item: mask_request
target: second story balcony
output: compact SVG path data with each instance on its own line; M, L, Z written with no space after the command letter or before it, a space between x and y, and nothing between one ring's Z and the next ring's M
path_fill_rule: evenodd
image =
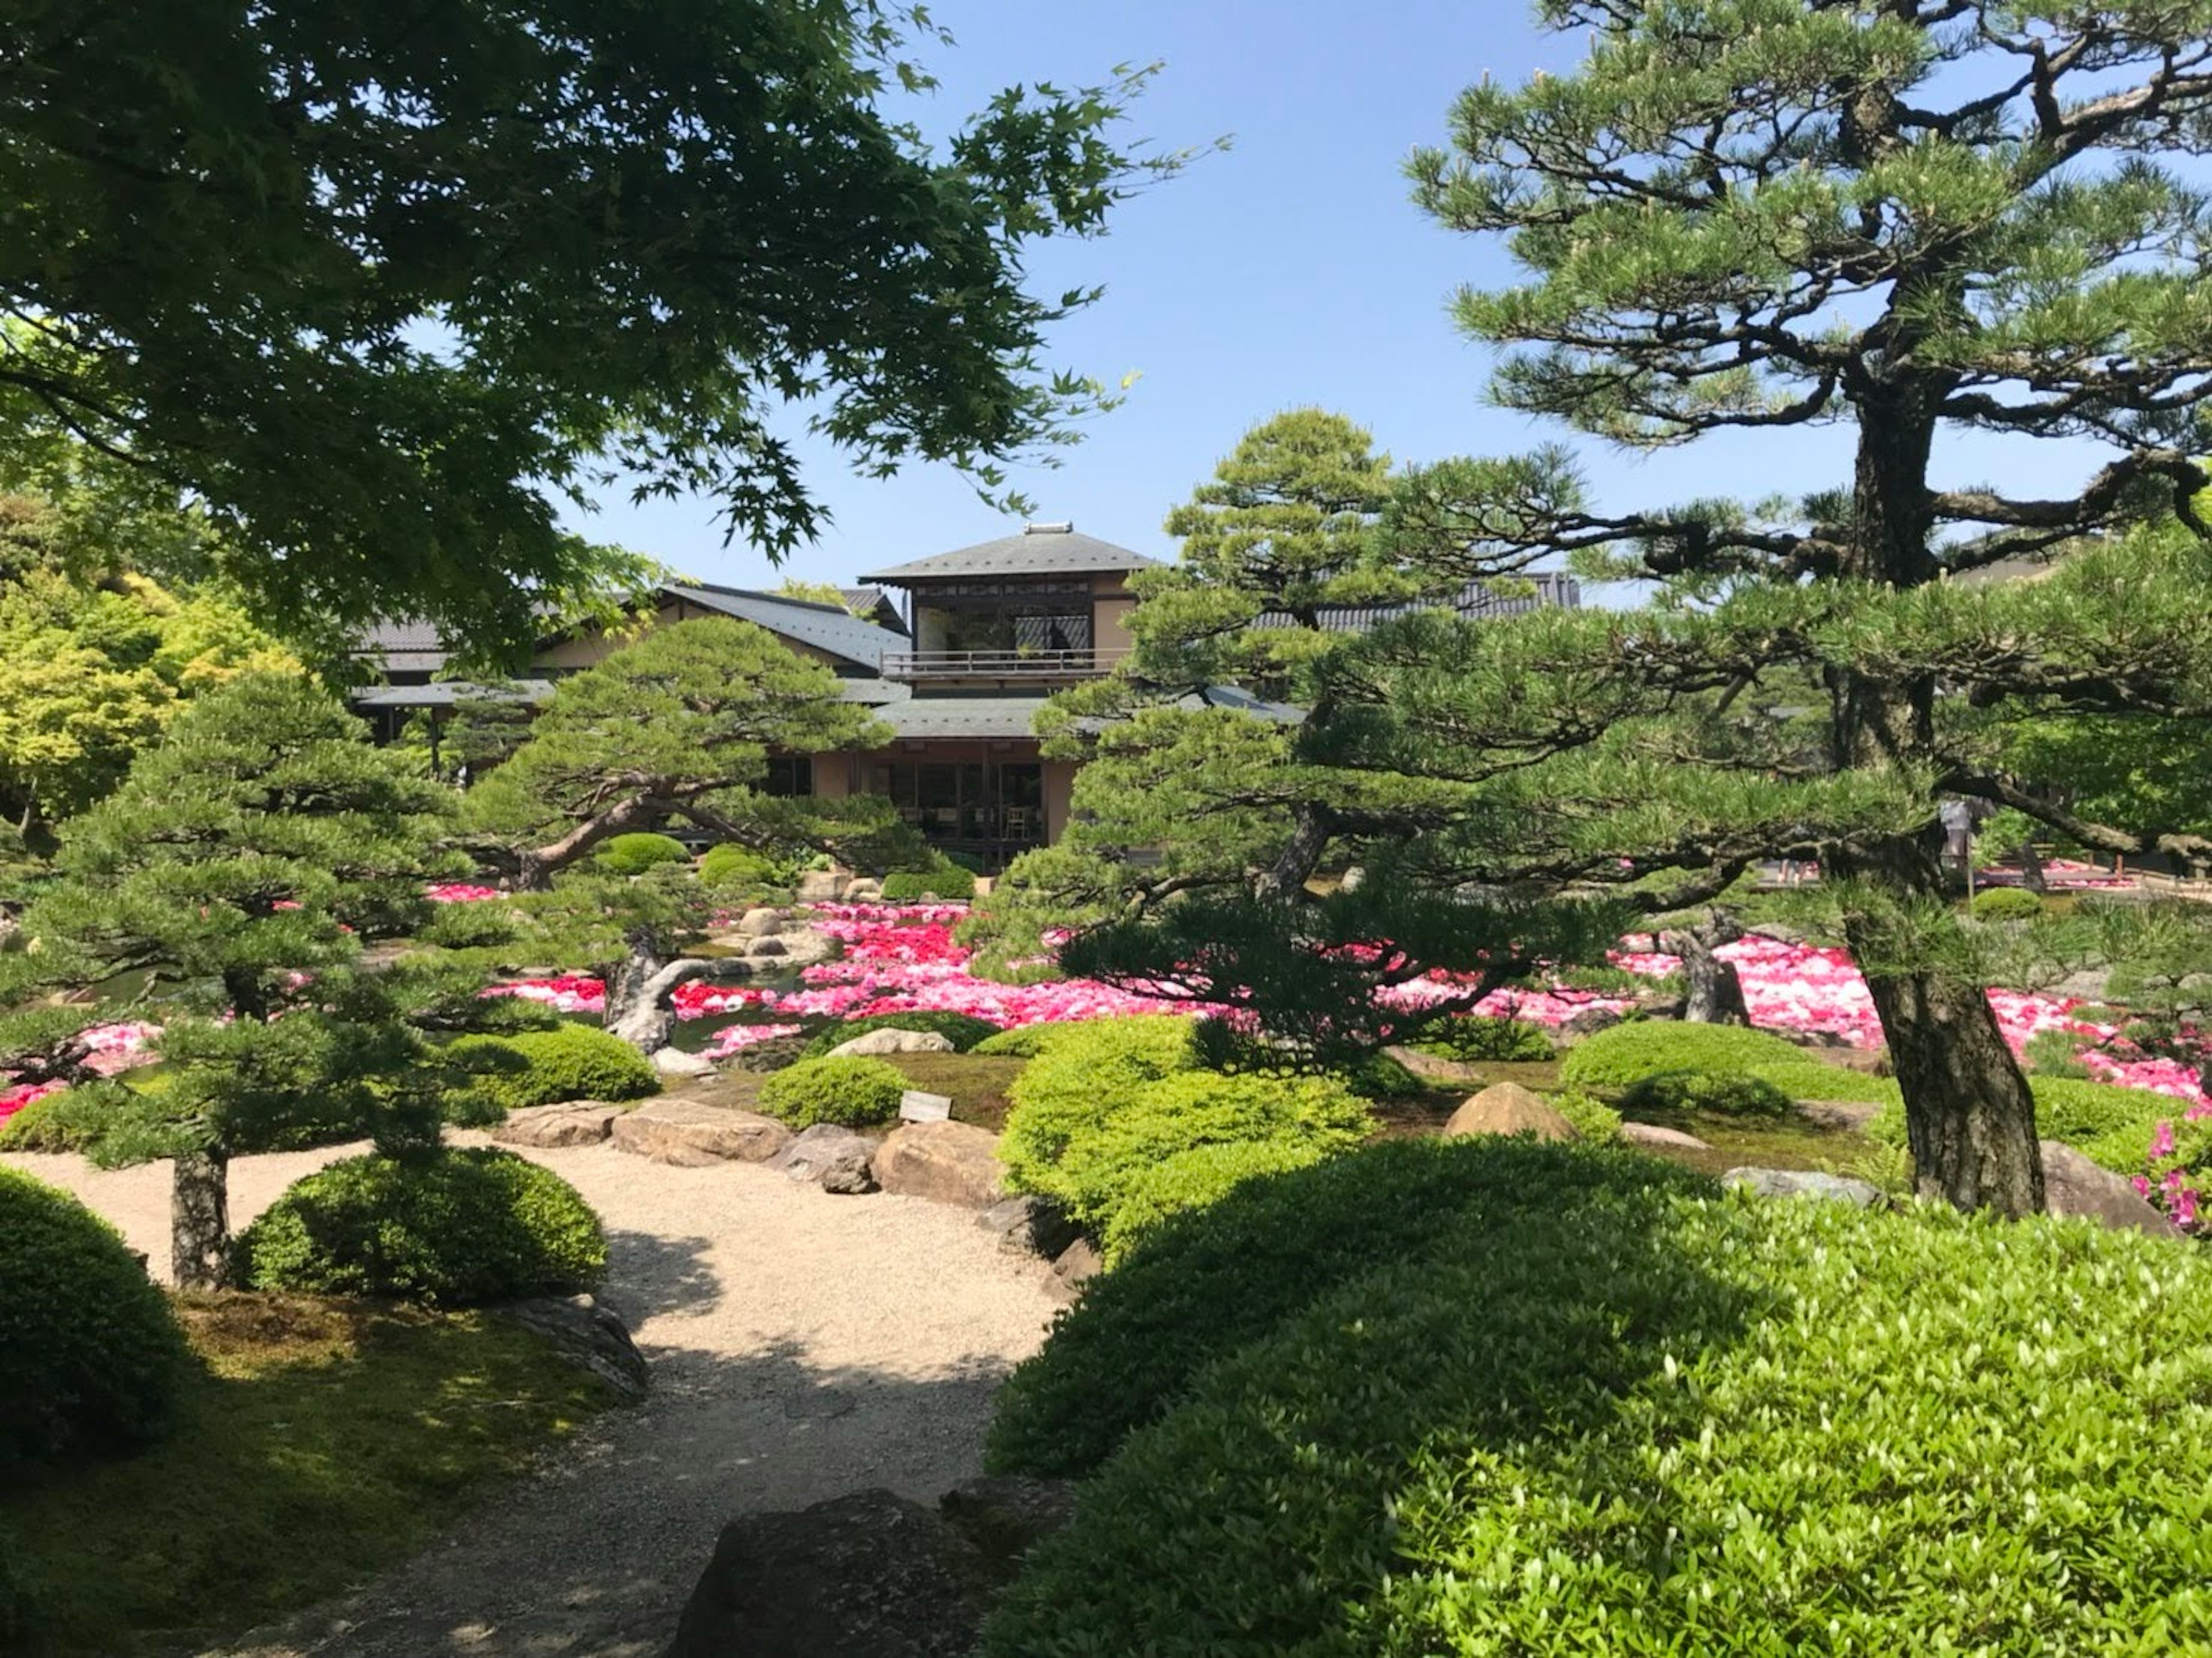
M1026 683L1074 682L1100 677L1128 654L1127 649L1085 646L1060 648L1018 646L991 648L918 650L886 653L881 671L886 678L902 681L949 680L1017 680Z

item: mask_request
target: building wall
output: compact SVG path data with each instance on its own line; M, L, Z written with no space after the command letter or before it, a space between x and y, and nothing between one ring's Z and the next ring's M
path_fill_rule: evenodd
M1093 577L1093 634L1095 647L1102 657L1109 660L1131 650L1136 641L1127 623L1138 602L1128 592L1123 573L1099 573Z
M1069 761L1046 761L1043 764L1043 785L1048 844L1057 844L1065 835L1071 816L1073 787L1078 764Z

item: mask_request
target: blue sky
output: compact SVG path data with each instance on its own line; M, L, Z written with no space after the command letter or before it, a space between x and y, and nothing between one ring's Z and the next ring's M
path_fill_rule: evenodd
M1489 353L1455 334L1445 308L1457 284L1503 285L1513 271L1498 243L1438 229L1410 204L1400 167L1411 148L1439 141L1453 95L1487 73L1509 82L1571 68L1583 41L1539 33L1520 0L1391 0L1365 8L1286 0L945 0L931 8L958 44L928 58L943 80L933 115L948 122L1013 81L1097 83L1118 63L1165 62L1128 130L1171 149L1229 137L1231 147L1123 206L1106 238L1042 248L1031 262L1036 292L1103 282L1106 297L1059 330L1054 361L1109 381L1138 374L1127 404L1097 420L1059 470L1026 469L1018 479L1043 519L1072 519L1085 531L1155 556L1174 554L1160 522L1249 426L1285 408L1315 404L1354 417L1399 461L1518 451L1569 434L1483 404ZM836 516L822 540L787 562L789 574L833 580L991 537L1010 526L949 469L916 468L888 483L853 477L827 446L807 446L811 481ZM1601 506L1617 509L1709 495L1800 491L1842 481L1839 434L1804 432L1715 440L1650 458L1577 440ZM616 496L577 526L711 580L770 586L780 575L750 547L724 544L709 502L692 500L635 506ZM2053 465L2045 445L1940 452L1947 480L2020 483Z

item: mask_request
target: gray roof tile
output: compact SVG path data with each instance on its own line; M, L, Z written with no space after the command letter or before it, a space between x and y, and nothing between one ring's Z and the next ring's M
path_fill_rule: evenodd
M1067 574L1134 570L1156 565L1160 562L1074 531L1071 524L1028 525L1018 533L863 575L860 580L904 585L912 581L988 575Z
M787 638L813 647L873 672L879 671L885 650L907 647L908 641L902 635L854 616L838 606L749 590L707 586L671 585L662 589L665 594L757 624Z

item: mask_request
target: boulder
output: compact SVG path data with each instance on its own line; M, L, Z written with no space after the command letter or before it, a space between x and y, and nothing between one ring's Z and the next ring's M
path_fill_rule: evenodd
M1743 1187L1764 1197L1798 1196L1847 1202L1861 1207L1873 1207L1882 1201L1881 1191L1867 1181L1818 1171L1792 1170L1745 1166L1728 1170L1723 1176L1725 1184Z
M939 1503L941 1514L988 1558L1011 1568L1036 1544L1065 1527L1073 1517L1076 1500L1073 1482L1018 1475L981 1476L965 1481L945 1494Z
M947 1053L955 1051L955 1045L942 1034L893 1028L880 1028L865 1032L830 1049L830 1057L857 1056L877 1056L893 1054Z
M1693 1134L1659 1126L1625 1121L1620 1127L1620 1139L1626 1143L1650 1148L1698 1151L1711 1151L1711 1145Z
M840 896L845 878L834 871L822 870L801 872L795 890L795 896L800 903L816 903L834 902Z
M1048 1262L1054 1260L1079 1237L1079 1230L1058 1203L1050 1199L1026 1193L997 1202L977 1217L977 1225L995 1236L1003 1252Z
M951 1121L907 1123L890 1134L877 1151L873 1164L875 1177L884 1191L981 1210L989 1209L1003 1198L1002 1168L996 1155L996 1136L978 1127Z
M749 938L765 938L781 932L785 919L780 912L771 908L758 907L746 910L737 923L737 932Z
M862 1194L878 1189L870 1167L875 1147L867 1138L847 1127L828 1123L817 1123L805 1128L768 1162L768 1165L796 1179L821 1186L825 1192L842 1194Z
M2166 1217L2137 1192L2129 1178L2102 1168L2073 1146L2046 1139L2039 1142L2044 1170L2046 1211L2054 1215L2087 1217L2112 1230L2131 1230L2158 1236L2172 1237L2181 1235Z
M708 1565L685 1604L667 1658L966 1658L974 1650L999 1575L984 1552L943 1514L883 1489L851 1493L799 1511L745 1515L723 1529Z
M672 1046L659 1048L650 1056L657 1072L664 1076L682 1077L695 1077L710 1074L714 1070L713 1062L701 1054L686 1053Z
M879 880L871 878L859 878L853 880L843 889L842 900L849 904L879 901L883 885Z
M650 1101L622 1116L614 1124L612 1139L617 1148L660 1163L696 1168L725 1161L764 1162L783 1149L793 1135L782 1123L753 1113L679 1098L665 1097Z
M494 1141L512 1145L545 1148L593 1144L607 1139L616 1120L626 1113L621 1105L581 1100L514 1110L490 1132Z
M779 936L774 942L782 947L775 955L779 963L778 970L785 967L802 967L831 960L837 957L842 948L839 941L813 927L795 928ZM764 950L771 941L761 940L754 946L757 950Z
M1863 1132L1881 1108L1877 1104L1867 1102L1811 1100L1796 1102L1800 1114L1820 1127L1853 1132Z
M1089 1238L1079 1237L1054 1260L1046 1288L1062 1301L1073 1301L1085 1282L1104 1270L1103 1257Z
M649 1388L648 1363L636 1348L623 1319L587 1294L568 1297L539 1297L506 1304L495 1309L499 1315L544 1336L561 1357L600 1378L625 1405L642 1400Z
M769 936L752 938L747 943L745 954L749 959L769 959L784 957L789 954L788 948L781 938Z
M1516 1083L1498 1083L1472 1095L1455 1110L1443 1131L1445 1138L1482 1134L1502 1135L1531 1134L1545 1141L1566 1141L1579 1138L1572 1125L1539 1096Z
M1599 1006L1583 1008L1564 1021L1553 1030L1554 1038L1561 1043L1570 1043L1622 1023L1625 1016L1619 1010Z

